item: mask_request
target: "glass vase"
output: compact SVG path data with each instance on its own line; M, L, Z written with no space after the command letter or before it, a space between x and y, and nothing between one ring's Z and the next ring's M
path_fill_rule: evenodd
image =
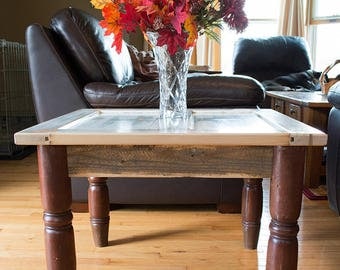
M193 48L185 49L179 48L172 56L167 49L167 45L161 46L157 46L158 33L154 32L148 32L147 36L153 48L154 56L158 67L159 77L160 102L159 107L160 120L167 126L175 126L187 119L188 115L187 110L187 77L190 60Z

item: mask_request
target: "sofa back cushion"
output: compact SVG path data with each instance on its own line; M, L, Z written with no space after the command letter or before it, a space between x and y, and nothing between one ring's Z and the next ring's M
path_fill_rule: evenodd
M104 36L104 30L100 27L96 18L85 12L74 8L67 8L61 10L54 15L51 20L51 27L58 35L65 48L65 52L78 68L77 72L81 73L84 83L96 81L113 82L117 84L125 84L133 79L133 69L131 59L126 44L123 44L121 53L119 55L111 45L113 38L112 36Z
M269 80L279 76L305 71L311 69L311 62L308 45L304 38L293 36L276 36L268 38L259 38L255 39L247 38L241 38L235 43L233 61L234 74L248 75L260 81Z

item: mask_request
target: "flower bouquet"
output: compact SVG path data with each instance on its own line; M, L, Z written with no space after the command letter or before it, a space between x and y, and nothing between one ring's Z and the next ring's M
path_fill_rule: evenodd
M219 37L214 30L218 28L222 29L224 24L228 25L230 29L240 32L247 28L248 21L243 10L245 0L126 0L90 0L94 7L102 10L103 19L100 23L101 27L105 29L105 35L113 35L113 46L119 54L122 46L124 32L129 33L139 28L152 46L159 73L160 95L160 118L172 124L179 119L186 119L187 115L186 93L187 85L187 76L192 50L196 43L198 36L204 34L218 41Z
M124 32L132 32L139 28L143 33L154 32L158 32L157 46L167 45L169 53L173 54L177 51L178 47L186 49L195 45L198 35L204 34L218 41L218 37L214 31L214 28L223 28L223 23L227 24L230 29L240 32L244 30L248 25L248 21L243 10L245 0L144 0L90 0L94 7L102 10L103 19L99 24L106 29L105 35L114 34L113 46L116 48L117 52L121 51L123 36Z

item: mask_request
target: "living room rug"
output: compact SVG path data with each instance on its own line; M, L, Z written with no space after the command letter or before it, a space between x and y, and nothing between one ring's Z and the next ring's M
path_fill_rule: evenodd
M312 188L304 187L303 189L303 193L308 199L313 200L327 200L327 189L326 185L320 185L320 186L316 188Z

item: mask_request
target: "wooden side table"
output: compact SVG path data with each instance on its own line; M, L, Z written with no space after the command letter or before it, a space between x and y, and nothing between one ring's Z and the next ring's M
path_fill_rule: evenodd
M316 128L327 133L327 129L328 117L331 106L327 101L327 97L319 92L306 92L284 91L266 91L267 96L271 98L271 108L277 111ZM314 188L320 186L320 177L325 175L325 169L322 164L323 152L323 147L309 147L307 150L305 160L305 167L304 186Z

